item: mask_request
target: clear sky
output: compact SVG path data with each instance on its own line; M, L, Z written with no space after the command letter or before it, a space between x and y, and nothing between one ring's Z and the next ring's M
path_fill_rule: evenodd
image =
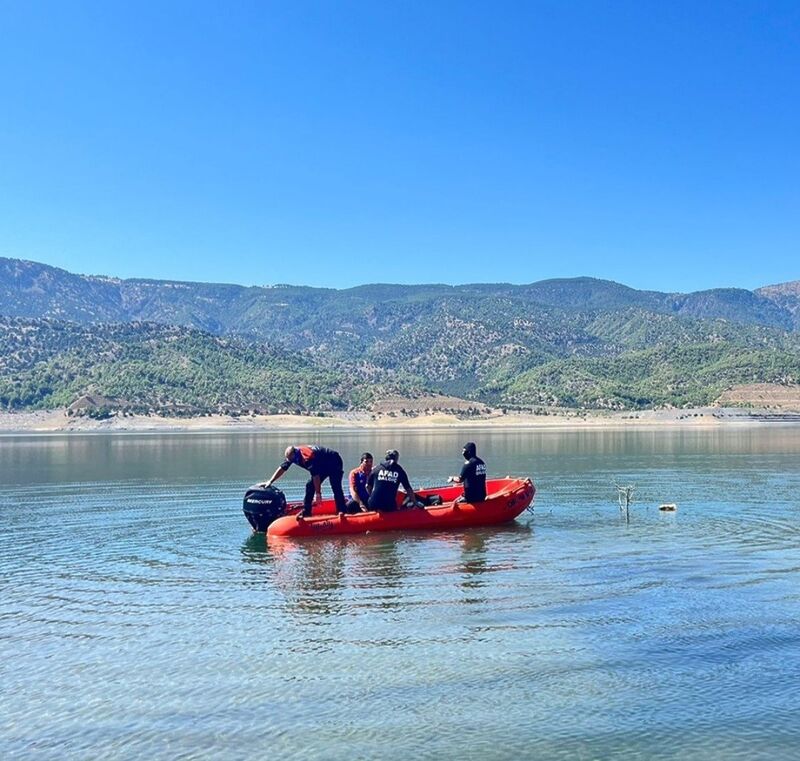
M800 2L691 2L647 1L458 2L366 0L362 2L108 2L0 0L0 255L37 260L77 272L250 284L289 283L342 287L368 282L517 282L584 275L613 279L638 288L678 291L727 286L752 287L800 278Z

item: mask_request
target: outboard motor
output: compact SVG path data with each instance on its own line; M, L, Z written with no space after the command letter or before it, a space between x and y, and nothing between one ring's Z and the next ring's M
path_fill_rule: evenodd
M247 489L243 502L243 512L255 532L265 532L272 522L286 513L287 502L283 492L273 486L268 487L261 484L255 484Z

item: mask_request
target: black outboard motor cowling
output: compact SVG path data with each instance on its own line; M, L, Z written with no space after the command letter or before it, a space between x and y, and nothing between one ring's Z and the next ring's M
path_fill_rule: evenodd
M272 522L286 513L287 502L283 492L273 486L267 487L261 484L256 484L247 489L243 502L243 512L255 532L265 532Z

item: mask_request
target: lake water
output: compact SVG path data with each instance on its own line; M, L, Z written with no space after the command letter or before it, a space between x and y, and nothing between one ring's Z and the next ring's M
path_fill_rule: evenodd
M0 437L0 758L518 759L798 759L800 751L800 427L766 426L718 431L472 432L492 475L530 474L538 487L534 513L506 527L441 534L377 535L267 545L263 536L252 536L240 509L245 486L272 473L287 443L305 443L309 434ZM316 435L355 465L361 450L397 447L414 485L433 484L458 471L464 433L373 432ZM613 480L638 486L628 523L617 506ZM301 495L304 472L293 467L280 483L290 497ZM677 502L677 513L659 512L662 502Z

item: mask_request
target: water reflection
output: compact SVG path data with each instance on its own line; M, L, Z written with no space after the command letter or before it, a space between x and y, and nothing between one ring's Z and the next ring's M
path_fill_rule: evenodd
M512 570L518 563L506 552L510 542L522 550L532 536L531 525L513 523L506 526L467 530L454 533L378 533L341 537L295 539L254 534L248 537L240 549L243 563L261 567L258 584L268 586L281 595L291 613L335 616L358 607L376 608L388 610L409 604L409 593L428 597L432 588L449 584L465 593L462 602L472 604L489 602L490 598L476 593L492 585L487 575ZM427 558L430 564L420 568L419 557Z
M88 757L98 746L115 758L253 757L264 750L279 758L605 758L644 759L794 758L800 737L796 687L800 674L800 562L800 434L767 427L749 432L475 432L492 473L529 472L538 480L537 513L508 526L450 533L382 534L273 543L251 533L241 513L241 494L286 442L287 435L148 437L0 440L0 640L15 652L2 660L3 688L9 694L0 728L0 757L28 757L36 750L57 748L61 757ZM400 449L413 481L442 478L456 466L464 434L377 431L365 434L326 432L318 438L349 456L394 445ZM621 523L611 475L639 484L629 525ZM658 503L678 502L677 513L660 513Z
M253 434L148 434L102 435L0 436L0 484L100 482L138 479L176 483L241 480L243 487L263 477L279 458L287 440L299 438L296 432L274 432ZM800 442L795 427L765 424L751 427L710 429L592 430L476 430L471 432L494 476L513 474L539 476L542 464L567 456L573 473L593 466L600 458L624 456L629 463L640 463L659 454L662 467L697 455L714 456L800 454ZM339 449L346 463L357 463L360 450L380 451L397 446L413 483L440 483L461 464L460 453L465 433L456 431L369 431L308 431L299 437ZM281 485L300 490L304 477L290 470Z
M480 576L487 570L486 541L485 535L480 532L470 533L465 534L462 540L462 547L461 552L463 581L461 586L467 589L476 589L483 585Z
M267 548L267 539L264 533L251 532L240 549L240 551L245 562L256 563L267 563L269 559Z

